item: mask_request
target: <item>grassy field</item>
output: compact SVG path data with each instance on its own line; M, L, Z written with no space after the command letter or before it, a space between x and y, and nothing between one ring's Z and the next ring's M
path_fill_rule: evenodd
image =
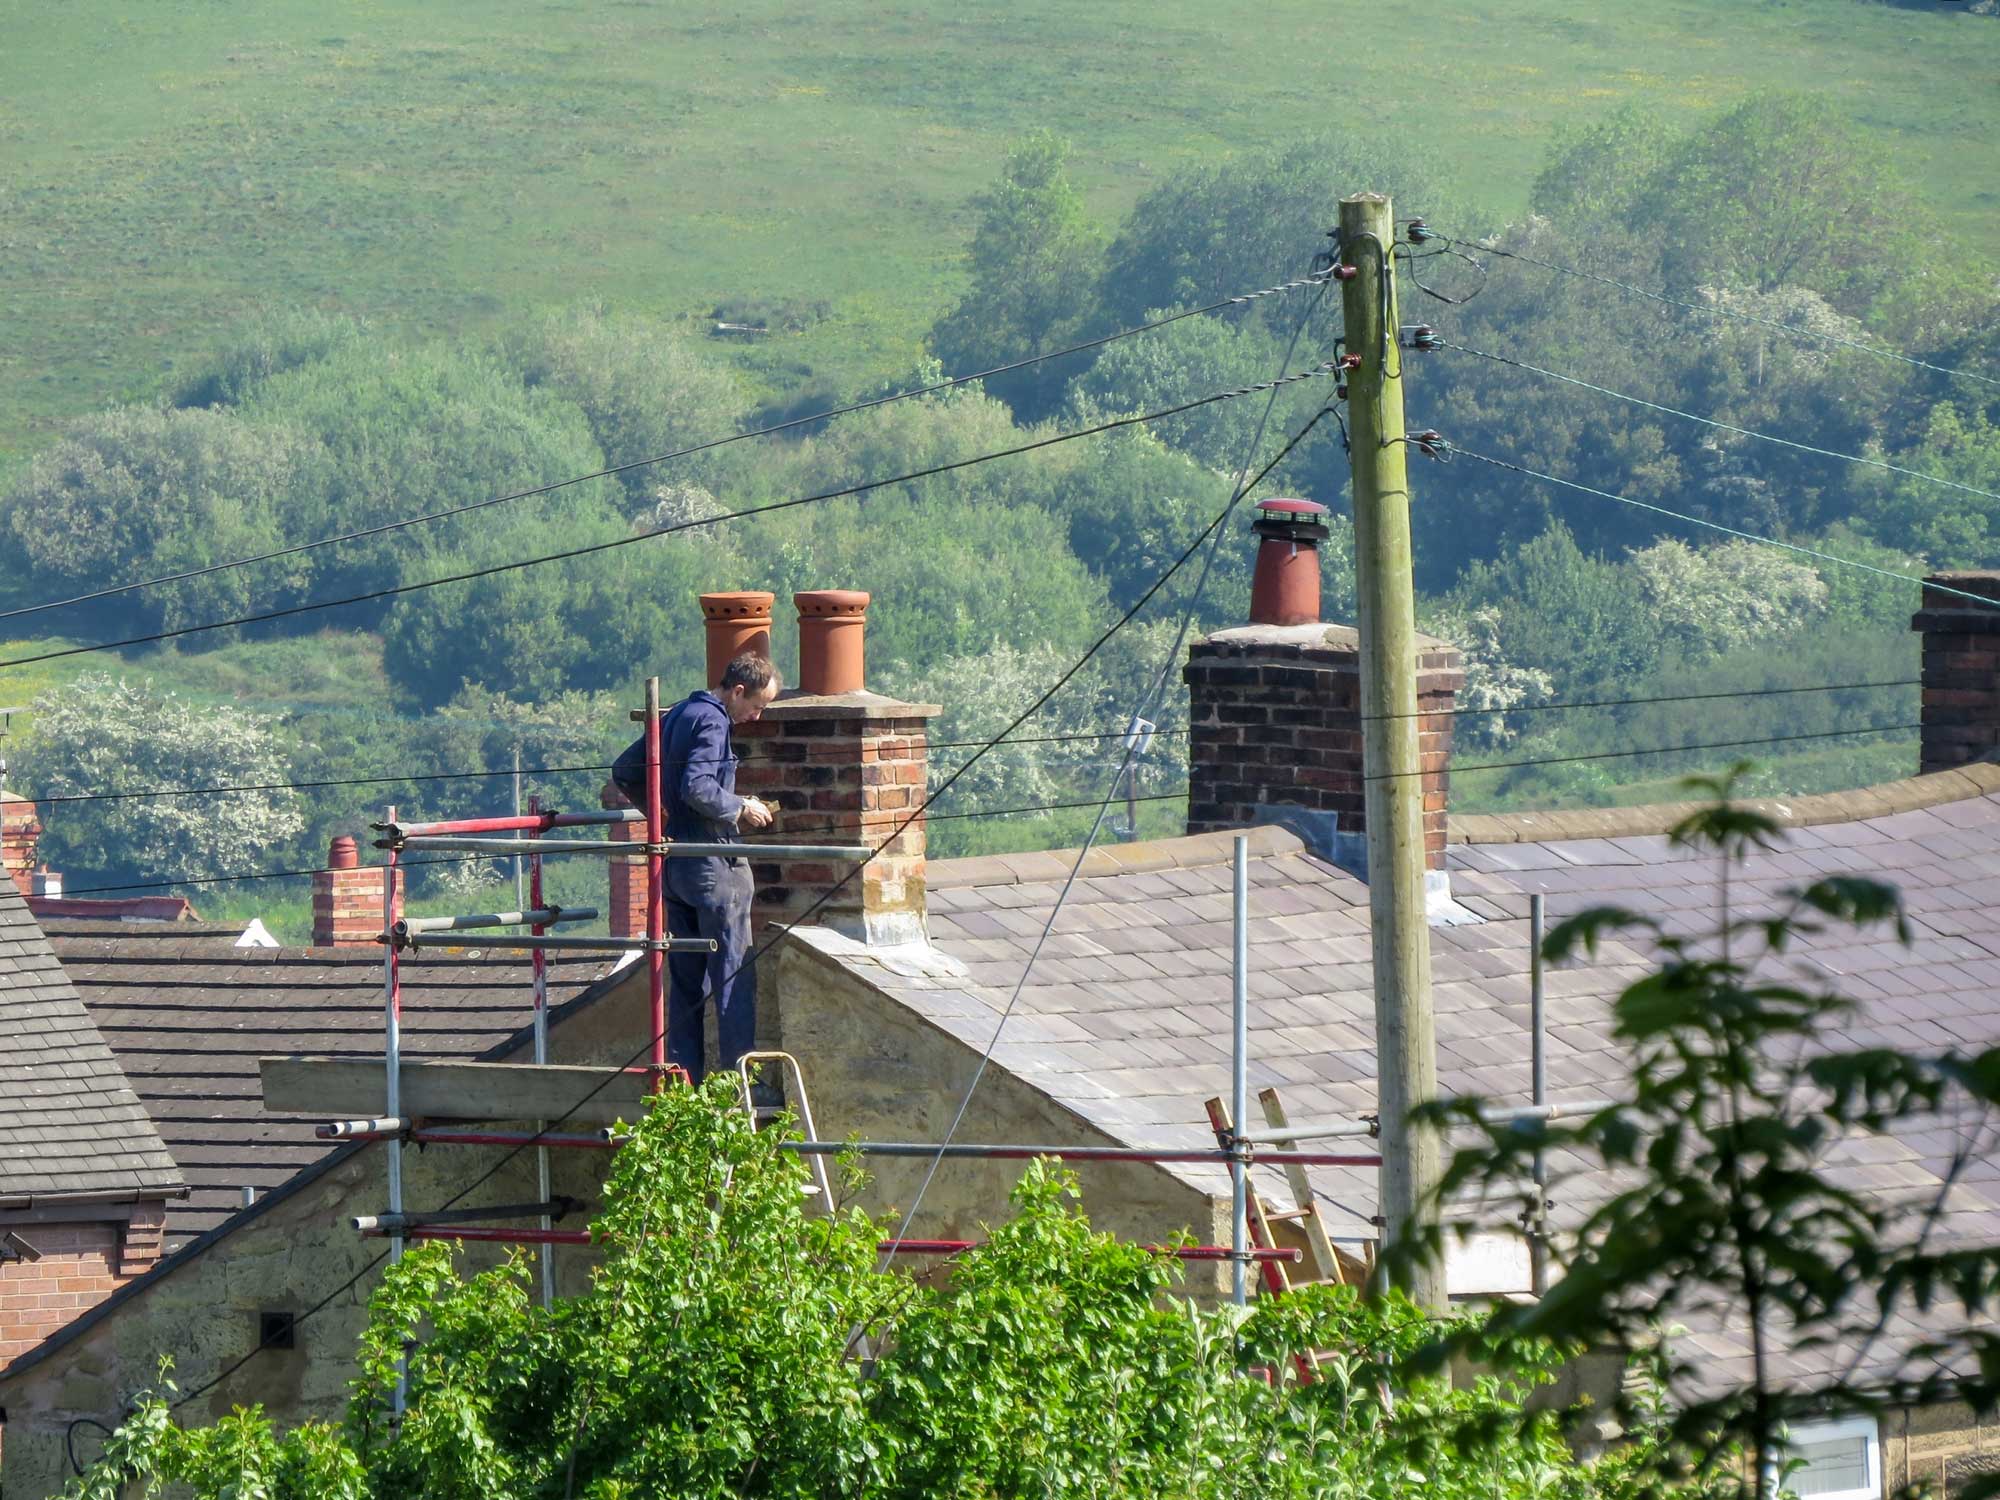
M1108 220L1175 164L1329 127L1421 140L1441 153L1497 214L1518 210L1552 128L1636 100L1692 115L1771 84L1826 90L1885 142L1958 233L1991 244L2000 225L2000 186L1991 144L2000 22L1841 0L1449 0L1425 6L1330 7L1301 0L952 3L546 0L75 1L59 7L6 0L0 66L0 308L0 464L39 444L62 417L158 388L256 303L302 303L363 313L405 330L475 329L502 311L592 296L700 327L711 307L733 297L825 299L832 316L807 332L735 352L765 394L903 371L959 282L967 202L1022 130L1045 125L1073 138L1094 212Z

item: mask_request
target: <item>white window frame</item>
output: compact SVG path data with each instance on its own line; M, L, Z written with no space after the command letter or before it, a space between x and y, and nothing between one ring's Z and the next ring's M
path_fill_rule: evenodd
M1798 1494L1787 1481L1779 1479L1793 1447L1857 1437L1863 1438L1867 1481L1864 1487L1819 1493L1806 1500L1882 1500L1882 1447L1877 1420L1873 1416L1862 1415L1834 1420L1791 1424L1788 1428L1775 1473L1767 1478L1767 1487L1775 1494L1782 1484L1785 1494Z

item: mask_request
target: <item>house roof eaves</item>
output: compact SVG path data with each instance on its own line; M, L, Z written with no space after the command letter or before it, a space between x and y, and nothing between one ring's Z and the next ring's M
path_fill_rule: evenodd
M1853 822L1939 806L2000 792L2000 764L1982 762L1864 788L1792 798L1750 798L1741 805L1771 818L1781 827L1804 827ZM1670 802L1629 807L1492 814L1452 814L1448 822L1448 841L1454 844L1532 843L1664 835L1704 805L1696 802Z

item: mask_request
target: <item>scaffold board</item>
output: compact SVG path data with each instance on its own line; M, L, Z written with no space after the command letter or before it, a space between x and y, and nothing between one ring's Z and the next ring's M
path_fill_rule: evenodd
M643 1114L650 1085L649 1074L595 1066L405 1060L401 1066L401 1114L408 1119L470 1121L561 1120L564 1127L637 1120ZM382 1112L385 1083L383 1063L378 1059L293 1056L259 1059L265 1108L335 1119Z

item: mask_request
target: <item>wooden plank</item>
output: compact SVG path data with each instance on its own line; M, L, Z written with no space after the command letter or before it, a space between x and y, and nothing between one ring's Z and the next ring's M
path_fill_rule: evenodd
M1340 1282L1346 1281L1342 1267L1325 1229L1317 1195L1304 1168L1294 1163L1283 1163L1283 1156L1297 1148L1294 1144L1274 1148L1260 1160L1280 1163L1293 1196L1316 1273L1314 1280ZM1259 1095L1266 1123L1274 1129L1288 1129L1290 1125L1277 1088L1266 1088Z
M564 1128L635 1120L643 1114L649 1078L596 1066L447 1062L406 1060L401 1067L402 1112L406 1117L430 1120L479 1121L563 1120ZM294 1056L259 1059L265 1108L332 1119L374 1116L384 1112L385 1068L380 1060Z

